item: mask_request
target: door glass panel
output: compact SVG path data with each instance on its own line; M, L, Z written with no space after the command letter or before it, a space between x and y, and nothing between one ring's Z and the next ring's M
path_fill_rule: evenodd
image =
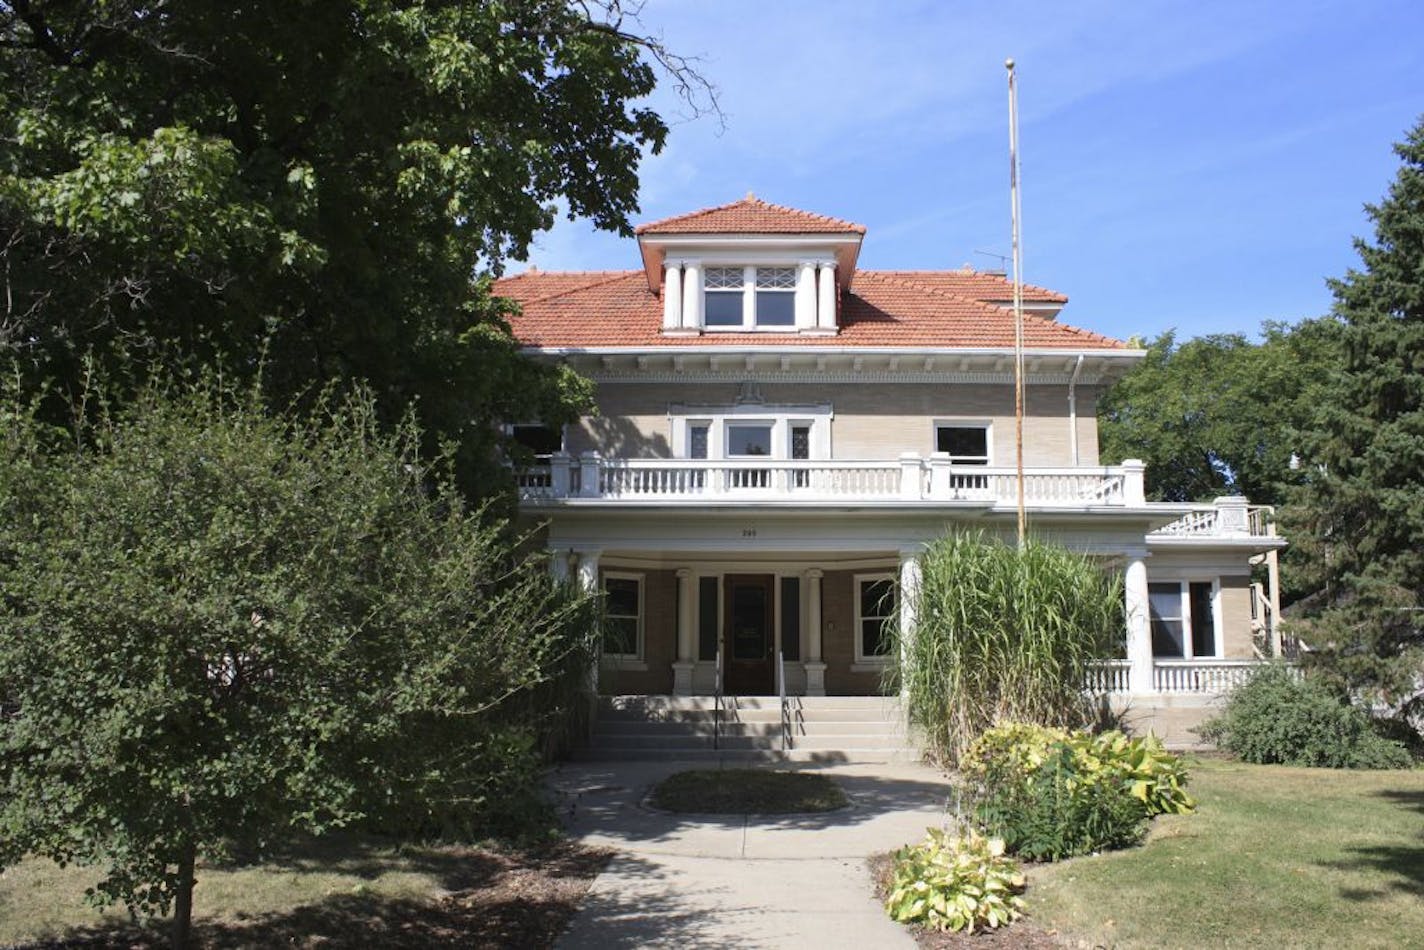
M704 425L694 425L689 428L689 458L696 459L707 459L709 450L709 426Z
M1199 657L1212 657L1216 655L1216 642L1214 618L1212 607L1212 584L1208 582L1190 583L1192 642L1193 655Z
M806 425L793 425L790 430L790 457L794 460L809 460L809 451L810 427ZM810 472L803 469L793 471L792 483L794 487L803 488L809 484Z
M766 586L750 584L734 584L732 592L732 657L738 660L763 660L767 655L768 632L766 622L768 592Z

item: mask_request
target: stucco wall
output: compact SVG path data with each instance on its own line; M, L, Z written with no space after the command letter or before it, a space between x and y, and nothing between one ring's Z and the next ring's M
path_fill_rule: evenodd
M831 405L835 415L830 424L833 457L843 459L891 459L906 451L927 455L934 449L934 422L956 420L991 422L991 461L1004 466L1013 463L1014 417L1013 389L1011 385L890 383L846 384L764 384L759 387L769 413L779 406ZM672 457L674 440L669 406L728 407L736 401L738 384L650 384L602 383L598 387L599 416L587 417L569 431L567 446L572 453L594 450L607 455L630 457ZM1072 464L1067 386L1031 386L1026 389L1025 463L1032 466L1064 466ZM1097 393L1093 387L1081 386L1077 392L1077 423L1080 465L1097 465L1098 448L1095 413Z

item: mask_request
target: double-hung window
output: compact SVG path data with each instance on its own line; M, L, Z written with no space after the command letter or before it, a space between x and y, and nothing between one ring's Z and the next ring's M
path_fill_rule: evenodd
M604 618L602 632L602 648L604 656L628 659L641 659L643 632L643 578L640 574L606 573L603 578L604 600Z
M1151 582L1148 587L1154 657L1174 659L1218 656L1219 647L1215 619L1213 582L1208 581L1170 582Z
M856 575L854 579L855 584L856 628L856 660L862 662L884 661L888 658L893 640L893 621L896 611L897 586L892 575Z
M796 271L795 267L741 266L716 266L706 268L703 276L704 296L704 325L709 329L737 330L792 328L795 324Z

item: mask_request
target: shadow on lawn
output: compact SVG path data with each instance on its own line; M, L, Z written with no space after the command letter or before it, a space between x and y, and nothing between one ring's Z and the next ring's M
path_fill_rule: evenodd
M266 862L291 869L346 873L374 880L399 859L404 868L431 874L441 881L444 894L421 900L358 894L335 894L287 912L259 915L240 921L195 920L195 942L200 946L222 948L284 946L431 948L549 947L566 928L593 879L609 860L610 852L563 842L535 851L509 854L470 849L423 851L396 858L376 847L348 849L324 858L321 853ZM33 949L53 947L116 948L159 948L167 945L165 929L75 928L56 941L35 945Z
M1349 850L1355 857L1345 861L1332 862L1331 866L1346 870L1370 870L1386 878L1383 886L1375 889L1353 888L1342 890L1342 897L1353 901L1362 902L1382 898L1391 893L1399 893L1424 898L1424 830L1418 836L1418 844L1358 847ZM1424 791L1410 790L1383 790L1375 793L1375 797L1386 799L1405 809L1424 814Z

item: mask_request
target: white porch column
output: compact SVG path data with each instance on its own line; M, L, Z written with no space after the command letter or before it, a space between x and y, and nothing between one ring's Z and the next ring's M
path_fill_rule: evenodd
M568 581L570 573L569 557L570 553L567 549L551 548L549 552L549 567L551 576L558 582L562 583Z
M821 330L832 330L836 329L836 290L835 267L833 263L825 262L819 266L817 321L816 326Z
M806 696L826 696L825 679L826 664L823 660L822 614L822 570L813 568L804 572L807 599L806 606L807 641L803 663L806 679Z
M682 262L667 263L664 269L664 278L662 291L664 307L662 329L666 331L679 329L682 325L683 302L682 279Z
M1132 694L1140 695L1154 692L1154 666L1151 637L1149 595L1145 547L1126 551L1125 590L1125 607L1127 634L1127 654L1129 662L1129 689Z
M900 548L899 583L898 601L899 607L899 628L901 643L901 659L902 669L909 665L908 647L910 642L916 635L918 605L922 576L920 559L923 548L916 546ZM902 696L906 690L902 679Z
M695 578L690 568L680 568L676 572L678 586L677 625L677 659L673 664L674 680L673 695L688 696L693 692L693 671L695 663L695 611L694 599L696 590Z
M599 573L599 565L600 549L583 549L576 551L577 561L577 574L579 585L584 591L596 595L600 592ZM596 699L598 692L599 669L602 647L601 636L595 647L595 656L588 672L587 684L590 694Z
M913 452L905 452L900 454L899 459L901 473L900 484L900 496L905 499L918 500L923 497L922 482L922 462L920 456Z
M682 269L682 313L681 326L685 329L701 330L703 324L703 285L701 264L696 262L684 262Z
M799 263L795 294L795 327L799 330L813 329L816 325L817 296L816 279L816 263L812 260Z

